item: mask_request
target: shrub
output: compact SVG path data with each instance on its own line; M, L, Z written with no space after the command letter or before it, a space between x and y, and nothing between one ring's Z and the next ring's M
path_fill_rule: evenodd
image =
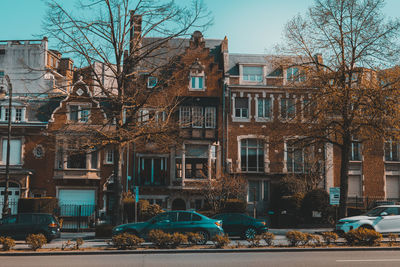
M307 233L305 234L306 238L306 243L305 241L304 245L316 246L320 246L321 244L321 240L319 235L309 234L311 233Z
M325 190L321 189L314 189L313 191L307 192L301 202L301 213L307 223L327 223L332 215L333 210L329 203L329 195ZM313 211L317 211L321 213L321 218L313 218Z
M123 233L112 237L112 245L118 249L124 249L122 250L129 249L133 249L137 248L140 244L144 242L144 240L143 239L138 237L135 235L127 233Z
M338 237L338 235L334 232L322 232L321 234L323 239L327 246L328 245L329 245L337 241Z
M188 239L187 236L181 233L176 232L172 234L171 238L171 242L169 247L174 248L178 247L179 245L188 243Z
M391 246L395 245L393 244L396 243L398 236L399 238L398 234L397 234L392 233L388 234L389 245Z
M262 239L266 242L267 246L272 246L273 244L273 240L275 239L275 235L273 233L267 232L262 234Z
M202 240L201 236L197 233L189 232L186 234L188 242L190 245L194 245L198 244L198 242Z
M82 246L84 242L82 238L77 238L75 242L75 249L78 250L79 250L81 246Z
M212 238L212 242L213 242L216 248L222 248L229 244L230 242L230 240L227 234L223 235L217 235Z
M16 246L15 240L9 237L0 237L0 244L2 245L2 249L5 251L9 251L11 249Z
M252 238L247 239L247 240L249 243L249 247L259 247L260 245L261 239L262 241L262 236L260 235L256 235Z
M243 200L239 199L227 199L225 203L224 202L224 206L220 212L223 213L242 213L246 212L247 204L247 202Z
M289 231L286 233L286 237L288 241L290 246L296 246L303 245L307 243L307 238L306 234L303 233L298 231Z
M26 238L26 242L34 252L35 251L38 249L43 247L47 242L47 241L46 237L42 234L31 234Z
M18 212L21 213L25 212L40 213L44 213L57 214L58 212L59 207L58 203L58 199L54 197L42 197L40 198L23 198L19 199L18 204Z
M382 235L374 230L372 229L368 229L361 227L359 227L359 228L351 230L343 235L349 245L377 245L382 239Z
M95 237L112 237L112 232L113 226L109 224L104 224L100 225L97 225L95 228Z

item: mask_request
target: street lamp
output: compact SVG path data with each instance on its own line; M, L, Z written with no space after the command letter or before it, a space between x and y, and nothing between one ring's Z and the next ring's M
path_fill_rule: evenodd
M8 192L10 176L9 174L10 154L10 150L11 128L11 119L12 97L12 85L11 83L8 75L5 75L4 78L6 80L8 89L9 96L8 113L8 133L7 144L6 163L6 167L5 171L6 175L5 184L4 198L3 205L2 216L3 218L7 215L9 214L9 209ZM4 99L6 94L6 90L4 89L2 85L0 85L0 99Z

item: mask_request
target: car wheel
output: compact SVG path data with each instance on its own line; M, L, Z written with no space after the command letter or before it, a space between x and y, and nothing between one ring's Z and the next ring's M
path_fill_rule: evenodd
M195 232L201 237L199 238L201 239L197 240L196 244L199 245L205 245L209 239L209 235L207 231L204 231L203 230Z
M252 228L254 227L250 227L246 229L244 233L244 238L247 239L251 239L255 237L257 233L256 229Z

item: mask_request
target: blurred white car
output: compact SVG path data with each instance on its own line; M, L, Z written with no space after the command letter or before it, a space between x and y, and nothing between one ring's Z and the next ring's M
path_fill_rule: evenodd
M336 231L340 233L345 233L351 230L361 227L369 229L373 229L378 232L383 233L400 233L400 205L383 205L375 208L362 215L344 218L339 220L336 226Z

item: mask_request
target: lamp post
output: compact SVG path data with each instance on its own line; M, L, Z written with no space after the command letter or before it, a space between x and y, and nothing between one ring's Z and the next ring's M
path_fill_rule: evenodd
M8 132L7 145L6 162L5 177L6 175L5 182L4 199L3 204L2 217L3 217L9 214L9 208L8 193L10 176L9 174L10 154L10 150L11 128L11 119L12 97L12 85L11 83L8 75L5 75L4 77L7 83L9 96L8 113ZM5 96L6 92L3 88L4 87L0 87L0 97L2 100Z

